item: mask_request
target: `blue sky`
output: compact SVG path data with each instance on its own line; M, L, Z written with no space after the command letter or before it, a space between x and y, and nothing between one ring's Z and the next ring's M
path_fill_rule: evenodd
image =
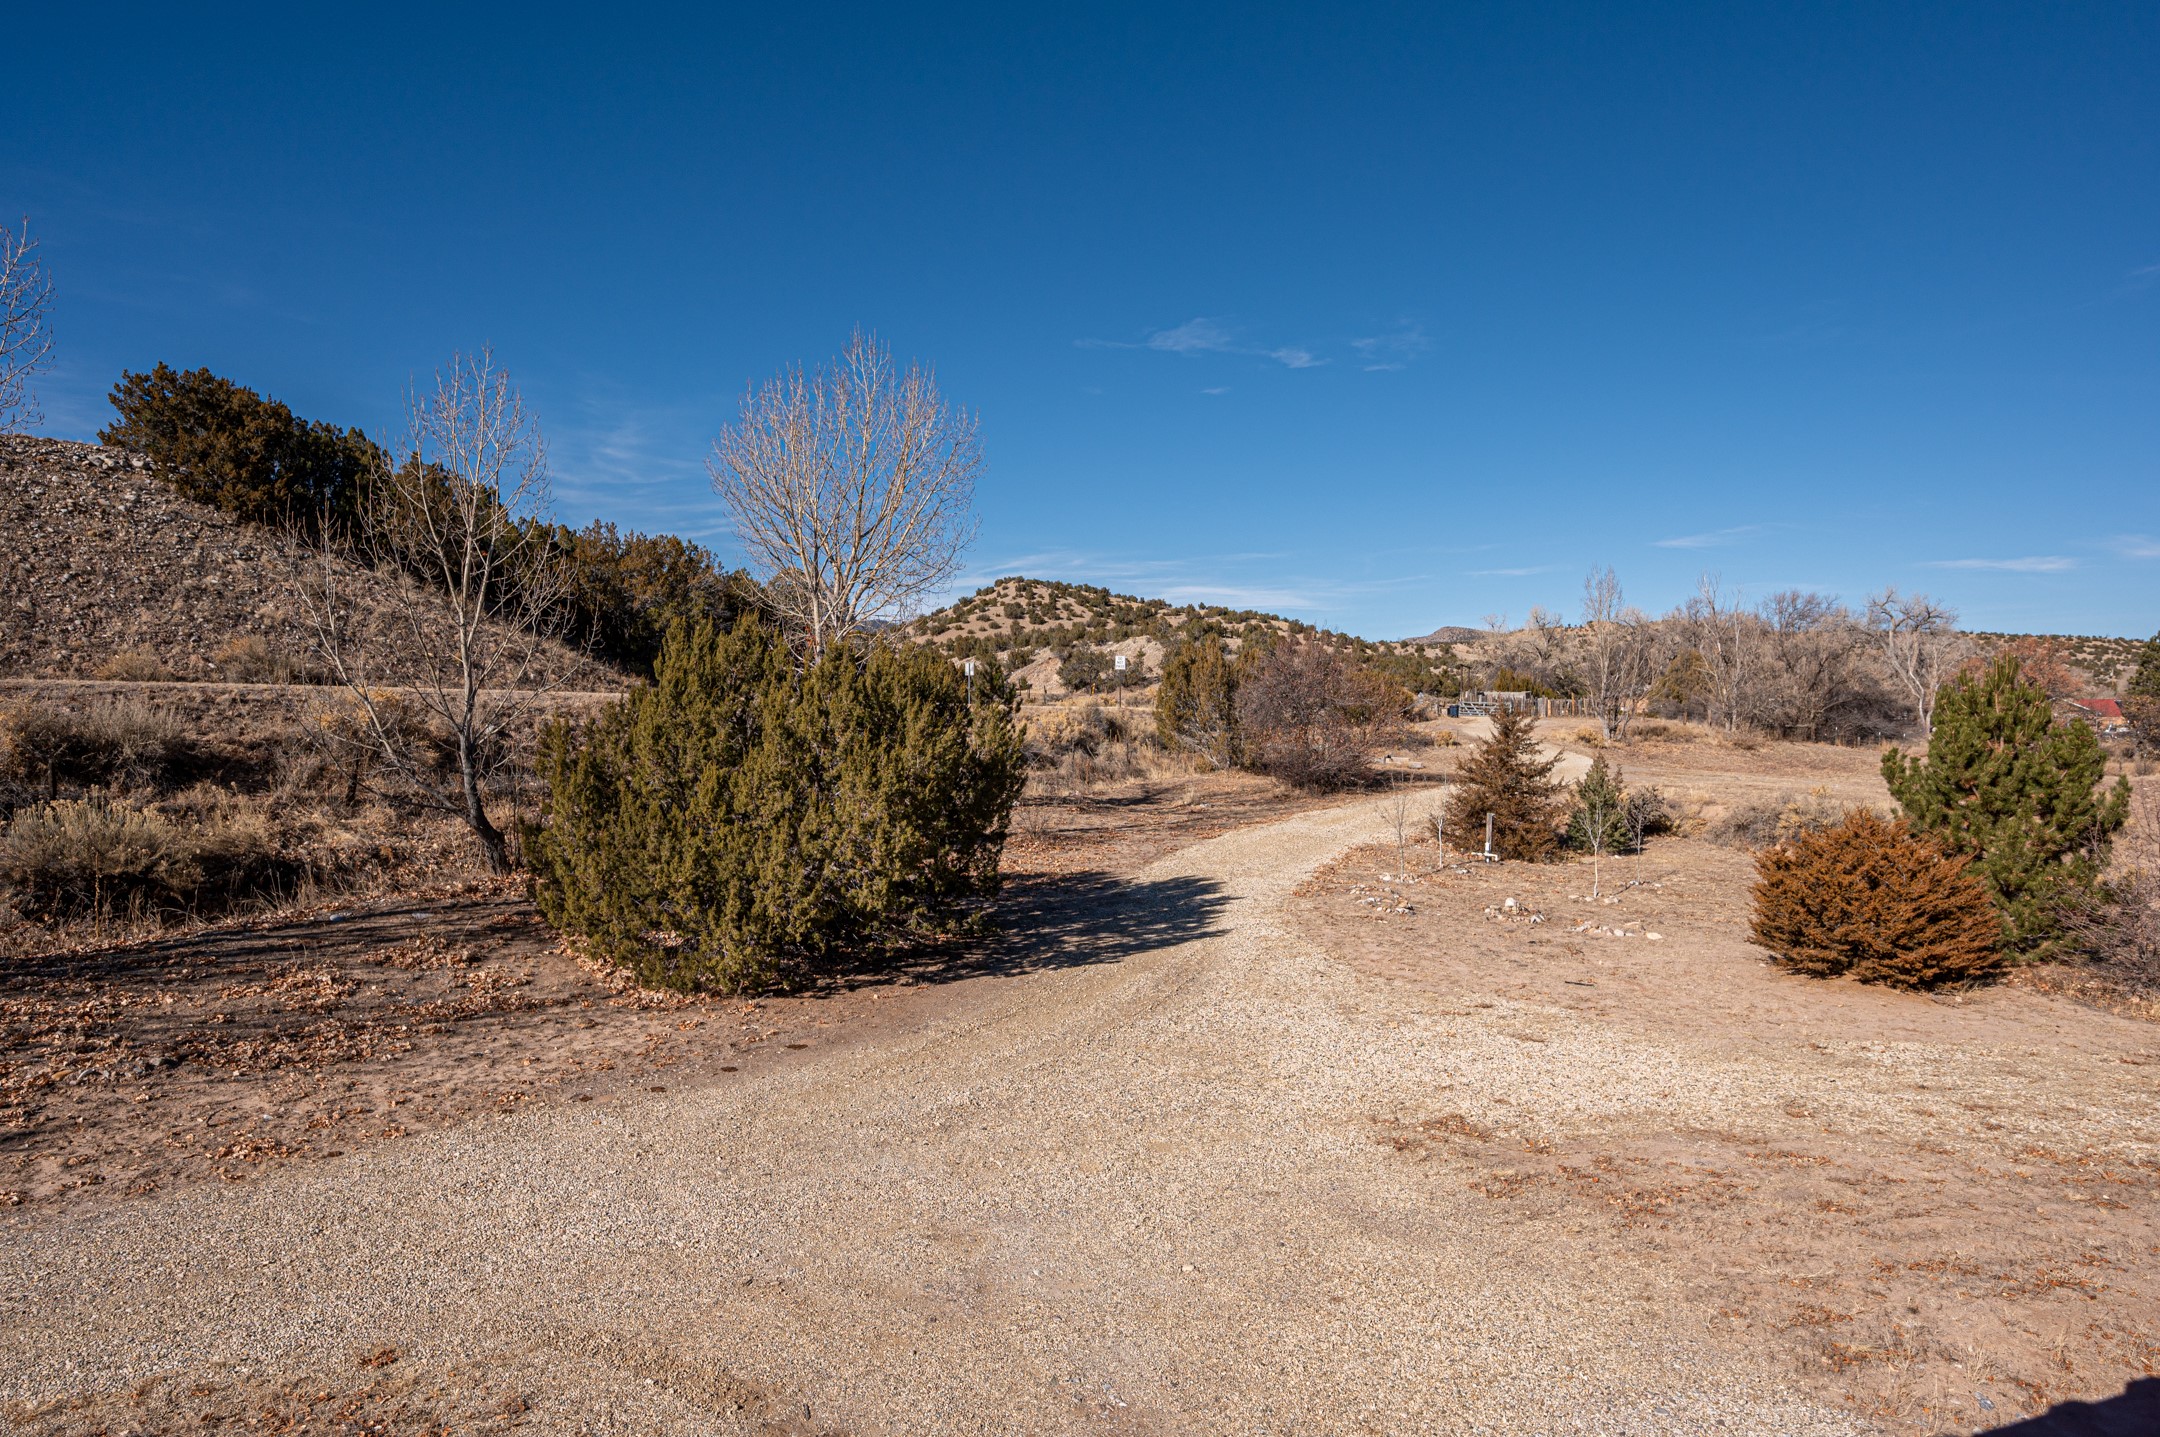
M205 365L318 417L390 433L407 376L484 342L520 381L550 440L561 516L676 530L731 549L702 464L749 381L835 353L856 324L935 366L947 396L980 412L989 458L972 579L1016 572L1279 610L1377 638L1577 603L1585 570L1611 563L1636 603L1669 607L1707 570L1752 595L1806 585L1856 599L1887 582L1948 598L1974 627L2145 635L2160 625L2160 6L1879 4L1795 6L883 6L361 10L40 7L9 22L31 63L10 67L0 209L30 215L57 284L58 366L42 386L50 434L88 438L121 369Z

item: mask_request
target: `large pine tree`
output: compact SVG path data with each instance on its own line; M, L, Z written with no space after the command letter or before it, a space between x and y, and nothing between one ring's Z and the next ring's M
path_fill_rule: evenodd
M1550 777L1559 757L1540 758L1532 718L1524 712L1503 711L1494 718L1494 734L1478 747L1456 773L1447 820L1464 848L1475 848L1482 840L1487 814L1493 815L1493 849L1503 858L1542 861L1558 856L1564 811L1564 786Z
M1977 676L1961 676L1941 690L1925 761L1892 749L1883 757L1883 776L1917 831L1931 835L1951 853L1972 856L1972 872L1984 882L2005 917L2010 953L2023 958L2048 957L2059 941L2064 903L2094 890L2106 862L2110 837L2126 821L2129 793L2126 779L2104 789L2105 753L2087 724L2057 722L2047 693L2022 678L2015 657L2005 657Z

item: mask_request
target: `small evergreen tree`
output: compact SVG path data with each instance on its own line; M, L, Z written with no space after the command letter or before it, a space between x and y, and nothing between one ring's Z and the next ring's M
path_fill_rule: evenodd
M1504 710L1493 719L1494 732L1458 770L1446 817L1465 848L1475 849L1481 841L1487 814L1492 814L1494 850L1504 858L1543 861L1556 857L1564 808L1563 785L1550 777L1559 757L1539 758L1532 717L1523 711Z
M1883 758L1883 776L1917 832L1934 837L1953 855L1967 856L2007 921L2009 951L2020 958L2048 957L2056 947L2063 905L2093 891L2105 866L2110 837L2126 820L2129 792L2126 779L2102 791L2106 756L2091 728L2082 723L2057 723L2047 692L2023 679L2014 655L1994 663L1983 674L1959 676L1940 691L1925 761L1891 748Z
M1841 823L1768 848L1758 855L1752 938L1786 968L1816 976L1847 975L1859 980L1913 988L1982 977L2000 966L2003 920L1965 858L1946 854L1937 843L1913 833L1905 822L1888 823L1869 809L1853 809Z
M1025 776L1019 737L1008 706L992 698L970 704L959 670L934 652L873 642L864 652L832 643L804 669L794 665L784 638L750 618L728 631L677 626L663 648L652 687L635 690L580 732L558 722L544 733L538 767L548 787L542 823L526 832L539 906L552 925L586 937L595 952L657 986L746 990L874 958L878 951L954 929L972 905L995 894L1008 816Z
M1217 768L1230 768L1241 760L1236 708L1238 674L1220 630L1205 628L1186 634L1164 661L1156 702L1157 734L1168 749L1194 751Z
M1602 754L1596 755L1582 779L1575 785L1568 818L1567 835L1570 847L1595 854L1608 854L1620 851L1629 845L1629 804L1621 770Z

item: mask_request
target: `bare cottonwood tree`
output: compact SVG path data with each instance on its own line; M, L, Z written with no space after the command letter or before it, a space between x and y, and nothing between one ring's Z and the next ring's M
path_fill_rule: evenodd
M548 505L549 481L543 442L507 375L484 348L476 357L455 356L430 393L408 396L409 434L397 462L374 476L359 507L357 548L383 567L399 569L396 604L365 601L383 586L349 561L327 522L320 526L300 594L315 658L351 696L351 722L325 728L334 741L359 750L426 804L464 820L478 840L492 872L509 871L508 844L487 810L490 794L513 757L508 737L561 678L546 662L563 627L564 570L536 519Z
M1700 577L1697 594L1689 599L1681 612L1711 688L1712 717L1721 718L1728 732L1737 731L1741 723L1755 659L1757 621L1736 594L1729 602L1722 593L1719 576L1706 574Z
M15 433L43 419L30 384L31 376L48 362L53 345L47 319L53 293L50 278L37 254L38 242L31 237L26 217L18 234L0 228L0 434Z
M1955 611L1921 593L1902 597L1894 586L1868 598L1867 621L1882 648L1886 666L1913 701L1916 718L1922 730L1930 729L1937 690L1961 655L1955 634L1957 618Z
M974 482L984 463L975 418L945 405L931 373L914 364L897 374L888 350L858 330L839 360L809 375L795 368L745 395L739 420L719 436L709 465L715 489L730 509L738 540L771 587L773 602L814 654L879 620L898 617L952 578L975 531L971 511Z
M1582 676L1606 739L1624 736L1638 701L1651 684L1654 644L1648 619L1639 611L1627 608L1615 571L1610 566L1585 576L1582 615Z

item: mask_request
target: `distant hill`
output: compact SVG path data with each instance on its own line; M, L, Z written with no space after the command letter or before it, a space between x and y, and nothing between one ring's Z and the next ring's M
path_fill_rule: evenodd
M1377 643L1270 613L1205 604L1174 605L1168 601L1115 593L1103 587L1013 576L1000 579L964 599L901 626L909 637L957 656L991 656L1024 679L1036 696L1053 696L1064 691L1056 676L1060 654L1078 645L1126 655L1135 662L1133 683L1144 686L1159 676L1162 660L1183 630L1208 623L1224 631L1233 650L1262 635L1296 637L1369 658L1410 651L1409 644Z
M218 652L232 639L251 635L289 647L294 620L294 559L278 536L181 497L153 476L148 459L131 451L38 438L0 436L0 677L90 678L122 653L148 655L179 679L219 680ZM622 674L558 645L548 673L574 689L620 688ZM372 602L389 605L402 581L353 567L352 576Z
M1489 631L1465 626L1444 626L1426 635L1403 640L1403 644L1425 648L1435 648L1462 644L1475 643L1489 636Z
M1992 650L2010 642L2037 638L2053 644L2063 662L2073 670L2087 676L2095 690L2120 691L2137 665L2145 640L2105 636L2047 635L2018 635L1976 632L1970 636Z
M1421 666L1469 680L1505 663L1522 662L1510 653L1522 636L1463 626L1445 626L1415 638L1375 642L1267 612L1212 605L1183 605L1114 592L1104 587L1012 576L1001 579L948 606L897 627L900 633L957 657L991 657L1024 681L1033 697L1056 697L1065 691L1058 679L1059 659L1077 645L1129 656L1128 686L1146 686L1159 676L1161 663L1182 632L1197 623L1213 624L1225 633L1233 650L1264 634L1296 637L1335 648L1390 671L1408 687L1423 687L1415 672ZM2065 661L2100 690L2119 689L2137 658L2140 640L2089 636L2040 636L2055 644ZM1988 651L2022 636L1976 633L1969 636Z

